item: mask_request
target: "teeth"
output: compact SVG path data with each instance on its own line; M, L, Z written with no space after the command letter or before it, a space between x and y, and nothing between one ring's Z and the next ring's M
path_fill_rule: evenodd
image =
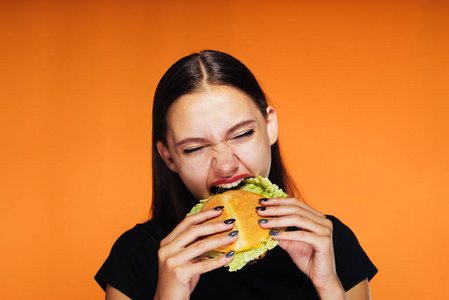
M241 183L244 179L242 178L238 180L231 183L225 184L216 185L220 188L225 188L227 189L235 187Z

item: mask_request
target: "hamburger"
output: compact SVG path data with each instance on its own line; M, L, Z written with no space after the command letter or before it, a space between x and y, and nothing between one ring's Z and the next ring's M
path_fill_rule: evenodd
M259 216L256 211L255 207L260 206L259 201L260 198L276 198L287 197L289 196L276 185L272 183L266 178L259 177L255 178L247 178L237 187L230 189L219 189L216 194L206 199L201 200L198 204L193 207L188 215L194 214L207 209L211 209L217 206L224 206L223 213L218 217L205 222L223 221L231 218L236 219L233 230L239 230L238 238L235 242L215 249L207 252L203 255L210 258L216 258L230 251L235 251L233 258L226 266L229 267L229 271L236 271L242 268L248 263L264 256L268 250L273 249L279 242L272 238L269 233L270 229L262 229L258 223ZM205 238L209 238L219 234L214 234ZM218 235L228 234L225 232ZM276 230L282 230L282 228L277 228Z

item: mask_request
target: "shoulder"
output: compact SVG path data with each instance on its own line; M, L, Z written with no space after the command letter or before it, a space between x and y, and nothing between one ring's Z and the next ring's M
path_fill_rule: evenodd
M117 265L127 263L135 263L146 262L149 260L154 260L159 249L160 241L165 237L165 233L161 226L155 222L151 220L144 223L135 225L136 226L122 234L116 241L112 247L110 254L106 262L110 261L115 263Z
M141 246L145 245L151 247L155 246L158 248L161 240L165 237L165 233L161 226L153 221L151 220L144 223L138 224L134 227L121 235L114 244L113 249L118 248L125 250L134 251L137 245Z
M141 299L145 298L152 293L156 286L158 261L157 254L160 242L165 236L164 230L156 223L150 220L150 221L137 225L124 233L117 239L113 246L109 255L96 275L95 279L104 290L107 284L112 286L126 295L133 299Z
M342 239L357 239L355 235L352 230L336 217L332 215L326 215L326 218L331 221L332 221L333 227L333 238Z
M378 271L362 247L353 231L336 217L329 215L325 217L332 221L333 225L333 238L335 261L338 275L345 289L348 290L363 280L367 278L371 280Z
M333 238L334 246L339 246L334 250L339 250L344 249L361 247L355 234L351 229L336 217L331 215L326 215L326 218L333 222Z

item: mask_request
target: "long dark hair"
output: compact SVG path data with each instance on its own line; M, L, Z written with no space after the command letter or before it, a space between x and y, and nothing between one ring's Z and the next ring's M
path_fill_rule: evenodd
M182 58L170 67L160 80L155 93L153 105L153 129L152 144L153 184L152 219L160 224L168 233L184 218L186 213L198 202L185 186L177 173L170 170L166 165L159 154L156 145L157 141L161 141L165 146L167 128L166 115L171 105L182 96L200 90L206 86L216 85L224 85L236 88L247 94L257 105L265 118L266 116L267 98L253 74L246 66L232 56L222 52L207 50L199 53L195 53ZM272 163L269 175L269 179L280 187L290 195L299 197L297 190L282 161L278 141L271 146Z

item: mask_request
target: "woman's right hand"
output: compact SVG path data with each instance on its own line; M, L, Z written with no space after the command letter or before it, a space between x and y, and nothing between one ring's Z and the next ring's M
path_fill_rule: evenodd
M215 259L201 260L198 259L202 254L216 248L236 241L238 235L232 234L219 236L208 239L198 239L204 236L226 231L231 230L234 225L232 220L214 222L210 222L203 224L206 220L212 219L218 216L222 213L222 208L218 207L217 208L203 211L185 218L166 238L161 241L160 248L158 253L159 267L158 283L154 299L189 299L190 295L198 282L200 275L209 271L219 268L232 260L233 253L229 253L220 257Z

